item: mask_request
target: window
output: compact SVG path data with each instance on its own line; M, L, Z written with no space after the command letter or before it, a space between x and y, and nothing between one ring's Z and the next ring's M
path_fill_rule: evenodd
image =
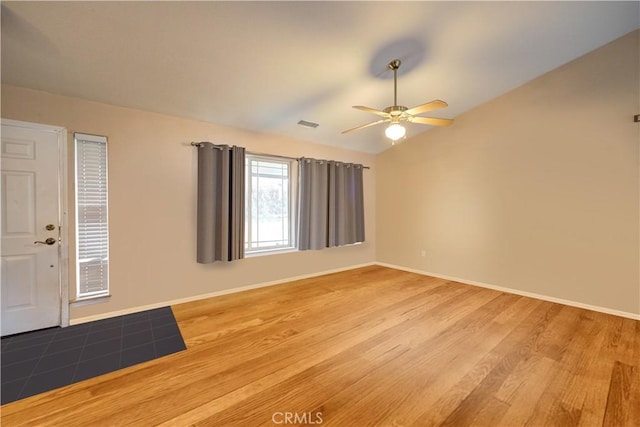
M284 249L290 249L295 247L294 232L293 175L295 164L292 160L283 159L276 157L251 155L247 154L246 163L245 254Z
M100 136L88 135L75 133L75 161L76 255L76 265L77 299L101 297L109 295L108 278L108 185L107 162L107 138Z

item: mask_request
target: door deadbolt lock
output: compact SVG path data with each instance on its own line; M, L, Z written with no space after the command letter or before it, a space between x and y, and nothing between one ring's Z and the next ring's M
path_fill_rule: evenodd
M55 238L50 238L52 237L48 238L44 241L35 241L34 244L40 244L53 245L57 242Z
M56 228L54 224L49 224L45 226L46 230L51 231L56 229L54 228Z

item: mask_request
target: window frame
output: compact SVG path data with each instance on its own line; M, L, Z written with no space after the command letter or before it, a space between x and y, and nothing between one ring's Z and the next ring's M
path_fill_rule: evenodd
M297 219L297 161L291 158L274 155L245 153L245 224L245 240L244 245L245 257L249 257L272 254L297 251L296 227ZM252 160L284 164L288 164L288 193L289 233L289 244L285 246L281 246L261 247L251 248L251 237L252 225L251 210L252 172Z
M75 289L76 293L74 302L88 301L101 299L110 297L109 275L110 263L110 253L109 212L109 172L108 149L108 141L107 137L103 136L79 133L74 133L74 198L75 220L74 228L75 244L75 262L76 284ZM100 143L104 145L105 155L105 203L106 237L106 277L103 290L91 292L82 292L82 280L80 260L80 226L81 224L79 216L79 187L78 183L80 160L78 155L79 147L82 142L95 143Z

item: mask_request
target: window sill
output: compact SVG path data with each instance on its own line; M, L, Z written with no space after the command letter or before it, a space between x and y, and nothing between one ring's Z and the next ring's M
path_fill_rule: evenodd
M274 255L288 253L296 252L299 250L294 247L286 247L288 248L274 249L267 249L259 251L253 251L249 253L245 253L245 258L249 258L268 255Z
M81 298L70 301L70 307L78 307L82 306L95 304L107 302L110 300L111 296L110 294L108 295L102 295L93 297L89 297Z

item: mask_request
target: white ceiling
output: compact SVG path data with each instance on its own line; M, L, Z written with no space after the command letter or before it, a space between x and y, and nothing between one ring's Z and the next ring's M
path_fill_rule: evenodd
M209 2L2 2L2 82L76 97L196 119L374 153L390 147L381 125L344 136L340 131L378 119L373 115L352 109L351 105L364 105L379 109L393 104L392 72L385 67L394 57L404 61L399 73L398 103L410 107L435 99L445 100L450 106L431 115L451 118L640 27L640 2ZM429 130L430 126L408 124L408 136ZM301 119L321 124L314 130L295 124Z

